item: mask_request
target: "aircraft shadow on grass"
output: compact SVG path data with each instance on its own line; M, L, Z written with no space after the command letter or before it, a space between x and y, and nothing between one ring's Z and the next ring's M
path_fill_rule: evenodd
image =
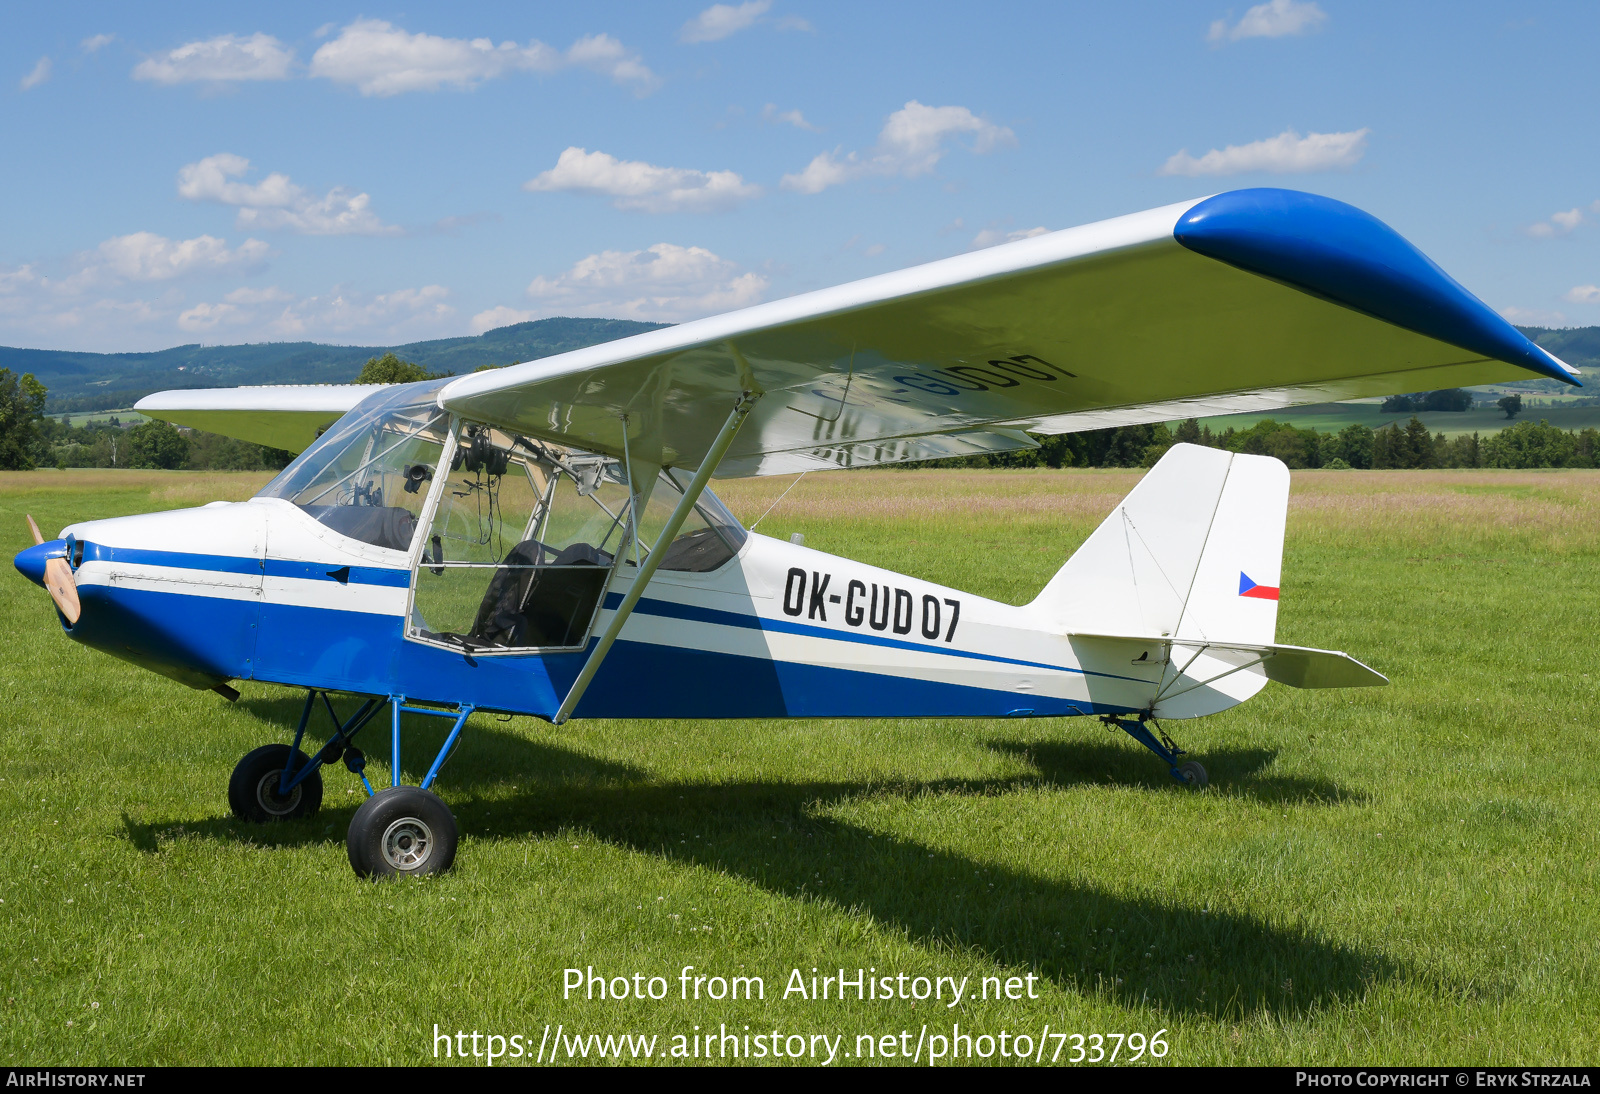
M1104 994L1121 1002L1231 1020L1269 1012L1286 1018L1364 995L1372 986L1401 976L1390 959L1257 918L1139 894L1137 877L1121 892L1001 867L910 839L890 836L826 816L829 807L852 799L936 795L996 796L1036 788L1115 783L1174 794L1183 793L1162 770L1147 778L1137 753L1117 743L995 742L992 747L1026 757L1039 773L990 778L868 783L759 781L713 784L652 781L644 771L489 727L474 727L450 763L447 792L463 833L481 839L520 839L580 828L611 844L680 864L723 872L780 896L855 910L929 948L949 947L1043 976L1073 994ZM260 827L223 817L179 824L140 823L124 816L125 835L137 849L157 853L163 838L186 835L280 847L339 842L359 799L336 800L338 777L330 772L330 797L321 813L304 821ZM1259 775L1274 755L1265 749L1206 753L1239 792L1275 802L1350 799L1331 783ZM268 720L296 724L298 703L256 703L252 711ZM439 745L418 725L413 752L424 766ZM500 787L493 799L473 797L473 789Z
M1086 785L1136 787L1165 790L1177 789L1171 775L1145 751L1113 738L1094 741L990 741L988 747L1026 761L1039 771L1040 783L1063 788ZM1195 755L1205 764L1215 791L1271 804L1359 804L1368 800L1365 794L1342 787L1330 780L1269 772L1278 751L1264 748L1207 748Z

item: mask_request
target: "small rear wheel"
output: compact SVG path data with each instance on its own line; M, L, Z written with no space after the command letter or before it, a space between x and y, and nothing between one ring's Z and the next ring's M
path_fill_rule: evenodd
M350 863L357 876L375 878L429 875L449 870L457 850L458 834L455 818L443 801L429 791L414 787L397 787L381 791L364 802L350 822L346 843Z
M320 771L314 771L284 794L280 793L281 777L292 756L294 772L298 772L311 761L304 753L283 744L269 744L253 750L240 760L230 779L228 793L230 807L236 817L256 824L298 819L314 814L320 807L323 791Z
M1208 784L1208 777L1205 769L1198 761L1189 761L1179 767L1178 772L1185 785L1193 789L1204 789Z

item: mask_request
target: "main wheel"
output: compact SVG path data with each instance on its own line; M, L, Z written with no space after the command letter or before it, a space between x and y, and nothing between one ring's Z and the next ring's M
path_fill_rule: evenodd
M368 799L357 811L350 823L346 841L350 864L359 877L417 876L444 872L452 866L459 838L455 818L443 801L427 790L405 786L383 790Z
M297 819L314 814L320 807L323 792L320 771L315 771L291 788L286 796L279 793L281 776L292 754L295 772L311 761L304 753L283 744L269 744L253 750L241 759L230 778L228 793L230 807L235 817L255 823Z
M1189 761L1180 766L1178 770L1186 785L1194 789L1204 789L1208 784L1208 777L1205 769L1198 761Z

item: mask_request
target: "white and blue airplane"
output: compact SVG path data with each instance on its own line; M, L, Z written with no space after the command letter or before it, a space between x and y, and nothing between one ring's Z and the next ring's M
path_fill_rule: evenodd
M232 812L250 822L305 817L320 807L323 769L342 761L368 788L346 836L351 866L364 877L445 871L457 851L456 820L431 787L472 711L604 718L1099 717L1128 731L1190 786L1208 778L1159 727L1159 720L1207 716L1247 700L1272 680L1300 688L1378 685L1386 679L1343 653L1276 644L1275 629L1289 474L1278 460L1176 444L1028 605L1011 606L746 531L707 487L710 480L1019 450L1046 434L1540 376L1577 384L1577 372L1530 341L1379 220L1347 205L1303 192L1241 190L1051 234L502 369L418 384L179 390L148 396L136 408L150 416L300 453L250 501L74 524L16 556L18 570L49 589L68 637L191 686L238 698L229 681L248 680L307 690L294 743L269 743L242 758L228 786ZM417 787L402 786L401 712L441 715L454 724ZM355 736L387 710L390 787L374 792ZM325 744L301 750L319 701L333 722ZM361 701L342 718L327 697L336 693Z

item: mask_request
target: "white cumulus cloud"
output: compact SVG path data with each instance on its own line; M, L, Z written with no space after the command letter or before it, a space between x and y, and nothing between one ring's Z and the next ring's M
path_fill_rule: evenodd
M473 315L469 323L469 329L476 335L480 335L486 331L532 320L536 315L535 311L511 308L502 304Z
M98 34L83 40L79 45L84 53L93 54L116 39L114 34Z
M206 234L187 240L172 240L151 232L137 232L128 235L113 237L101 243L97 250L98 263L117 278L129 281L162 281L197 273L229 271L257 266L264 261L270 250L267 244L257 239L247 239L236 248L227 248L226 241Z
M294 54L274 37L258 32L247 38L231 34L187 43L170 51L147 58L133 69L133 78L168 85L190 82L226 83L231 81L280 80L289 77Z
M188 200L216 202L237 207L236 225L241 229L286 230L308 235L398 235L400 228L382 223L370 207L370 195L335 187L320 197L295 184L283 173L271 173L256 184L237 181L251 166L246 158L224 152L184 166L178 172L178 194Z
M564 53L535 39L524 46L510 40L496 44L488 38L464 39L408 32L380 19L359 19L342 28L338 36L319 47L310 63L310 75L354 86L366 96L389 96L412 91L436 91L446 86L469 90L485 81L517 71L553 73L567 67L578 67L605 74L619 84L630 85L641 91L653 90L659 81L636 54L605 33L581 38Z
M1576 286L1563 295L1562 299L1572 303L1585 304L1595 304L1600 303L1600 286L1591 284Z
M864 154L852 152L841 156L837 150L820 153L800 172L783 176L782 187L803 193L816 193L828 187L868 175L914 177L932 172L947 150L950 139L970 135L972 152L981 155L1016 142L1011 130L974 115L968 108L959 106L930 107L913 100L887 118L874 149Z
M1230 27L1227 20L1217 20L1211 24L1207 37L1213 43L1259 37L1271 38L1302 35L1320 31L1327 22L1327 15L1314 0L1269 0L1269 2L1251 7L1238 22Z
M448 288L435 284L412 289L402 289L370 296L339 290L330 295L302 298L288 305L273 324L278 333L302 335L312 332L344 333L356 330L379 330L395 334L419 328L435 328L454 317L455 309L446 302L451 293Z
M607 251L587 256L556 277L536 277L527 287L527 295L536 302L538 314L590 315L676 322L748 306L759 301L768 284L766 278L704 248L660 243L646 249L633 251Z
M1040 226L1034 228L1009 231L1003 231L997 228L987 228L979 232L972 240L971 249L981 249L996 245L1034 237L1048 233L1050 229Z
M1551 238L1569 234L1587 221L1585 211L1578 206L1569 210L1556 212L1546 219L1528 226L1525 230L1527 234L1536 238ZM1600 201L1596 201L1589 207L1589 212L1600 215Z
M608 154L570 146L559 156L556 166L530 179L522 188L534 192L576 191L608 196L616 208L656 213L669 212L704 212L727 209L761 194L761 187L747 183L734 171L702 171L684 168L662 167L638 161L621 161Z
M52 73L52 62L49 56L42 56L30 72L19 81L20 90L27 91L47 81Z
M235 337L254 335L265 337L323 338L339 336L400 337L413 334L453 331L454 308L447 302L450 292L444 286L430 285L371 295L340 287L327 294L298 297L277 287L236 289L215 302L201 302L181 312L175 320L179 329L193 334L228 327Z
M797 128L812 132L820 132L821 128L806 120L799 109L780 112L775 104L769 102L764 108L762 114L763 120L770 123L782 123L792 125Z
M700 43L721 40L750 27L771 8L771 0L750 0L737 6L725 4L714 4L686 23L680 30L679 39L686 43Z
M1194 177L1231 175L1254 171L1277 173L1298 173L1351 168L1362 159L1371 129L1364 128L1355 131L1325 134L1312 132L1303 137L1291 129L1275 137L1240 145L1230 145L1221 150L1213 149L1198 158L1191 156L1185 148L1170 157L1158 174Z
M1552 327L1565 325L1567 321L1565 314L1559 311L1532 309L1511 306L1500 309L1500 314L1511 323L1522 326L1541 326Z

